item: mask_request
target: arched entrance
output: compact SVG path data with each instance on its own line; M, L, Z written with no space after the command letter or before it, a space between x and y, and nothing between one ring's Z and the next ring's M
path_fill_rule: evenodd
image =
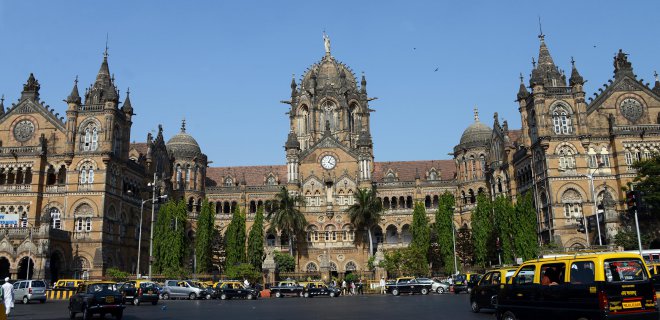
M63 271L62 267L63 259L60 253L58 252L54 252L51 254L50 261L50 277L51 283L55 283L60 277L61 272Z
M7 277L10 277L10 263L8 259L4 257L0 257L0 279L3 279Z
M30 258L26 256L22 258L19 262L18 267L18 273L17 275L18 279L32 279L34 276L34 261Z

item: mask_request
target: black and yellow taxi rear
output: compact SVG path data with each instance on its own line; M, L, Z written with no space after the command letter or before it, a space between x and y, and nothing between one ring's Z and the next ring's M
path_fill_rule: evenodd
M128 302L132 304L137 306L143 303L150 303L153 305L157 304L159 300L159 296L160 292L157 286L154 282L150 281L140 280L132 280L124 283L119 289L119 290L122 295L124 303Z
M77 313L81 313L84 319L90 319L93 314L101 314L99 315L111 314L117 319L122 319L124 307L122 296L119 292L114 282L104 281L91 281L80 284L75 294L70 297L69 302L70 319L74 319Z
M483 309L493 309L495 308L494 304L495 298L501 289L515 273L517 271L517 267L505 267L487 271L470 292L470 302L471 310L476 313Z
M514 320L520 319L658 319L659 315L654 284L640 255L626 253L594 253L559 256L528 261L520 266L508 284L503 286L496 298L496 319Z

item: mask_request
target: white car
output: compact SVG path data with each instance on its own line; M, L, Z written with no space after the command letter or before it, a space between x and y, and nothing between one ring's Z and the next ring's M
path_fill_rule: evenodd
M438 281L438 280L426 278L417 278L417 281L421 283L427 284L431 284L431 287L432 291L440 294L444 293L449 292L449 284Z

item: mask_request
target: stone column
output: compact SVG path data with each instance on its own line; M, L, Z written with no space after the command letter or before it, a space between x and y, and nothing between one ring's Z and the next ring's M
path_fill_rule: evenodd
M266 256L262 265L262 270L264 277L264 284L269 283L275 282L275 271L276 267L273 254L273 249L269 247L265 247L265 252Z

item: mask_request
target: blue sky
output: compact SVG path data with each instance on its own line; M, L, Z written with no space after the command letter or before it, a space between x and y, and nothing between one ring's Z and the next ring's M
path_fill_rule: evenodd
M533 57L538 56L538 18L540 14L547 43L555 62L569 73L571 55L585 79L588 96L612 76L612 56L621 47L628 53L636 74L652 84L654 70L660 70L659 40L660 1L605 1L304 1L0 1L0 93L6 94L5 106L17 100L30 71L41 82L41 98L63 116L67 107L62 100L69 94L76 74L82 90L93 82L101 62L107 33L109 37L110 70L114 73L123 98L127 87L131 88L131 98L136 114L130 139L141 141L162 122L167 139L179 131L181 119L186 118L189 132L196 138L214 166L284 164L285 158L283 147L288 131L287 106L278 102L289 98L291 73L299 78L306 68L324 55L322 32L326 31L332 39L332 55L350 66L357 73L366 72L369 96L380 98L372 103L372 131L376 161L447 159L463 130L473 121L472 109L477 105L483 122L492 125L494 111L513 128L521 126L515 98L519 83L518 74L522 72L527 83Z

